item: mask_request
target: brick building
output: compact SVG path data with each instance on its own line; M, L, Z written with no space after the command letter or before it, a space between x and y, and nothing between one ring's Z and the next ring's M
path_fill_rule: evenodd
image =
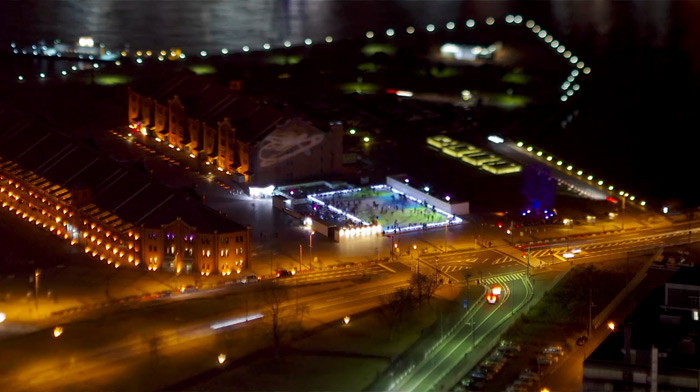
M231 175L240 182L263 185L317 177L339 172L342 167L342 124L335 122L321 129L310 122L275 109L268 105L256 103L239 92L226 89L205 77L195 75L189 72L182 72L164 80L134 86L129 90L128 107L128 120L134 135L146 142L151 140L166 145L176 151L184 151L199 165L206 165Z
M180 193L153 181L138 168L130 168L105 158L97 151L82 145L12 109L0 108L0 136L4 142L0 146L0 199L3 207L15 211L17 215L62 237L75 246L81 246L87 254L116 266L144 266L149 270L163 269L169 271L228 275L247 268L250 254L250 226L244 226L234 222L218 212L204 205L194 196Z

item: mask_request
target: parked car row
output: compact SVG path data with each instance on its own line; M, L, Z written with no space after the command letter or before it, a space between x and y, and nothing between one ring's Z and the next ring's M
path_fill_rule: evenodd
M468 376L461 380L460 384L453 389L457 392L476 391L480 391L484 389L488 381L492 380L503 368L509 359L517 355L520 351L520 346L509 341L503 341L498 347L475 368L470 372Z
M525 392L532 389L535 385L536 386L540 379L540 374L537 372L530 369L526 369L522 372L521 372L517 379L512 382L506 389L507 392Z

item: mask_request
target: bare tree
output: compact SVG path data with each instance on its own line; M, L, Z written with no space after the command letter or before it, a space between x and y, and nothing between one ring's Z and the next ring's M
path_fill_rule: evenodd
M410 279L410 290L412 294L415 298L419 306L423 306L422 305L424 301L429 301L434 294L437 288L437 283L435 278L419 273L413 273Z
M377 309L379 318L386 324L389 329L389 339L393 340L393 334L396 328L401 325L405 318L412 309L414 302L411 288L398 288L390 294L379 297L380 307Z
M273 341L275 358L279 360L279 349L283 334L283 329L281 324L282 314L284 309L283 304L289 297L287 288L278 284L274 281L263 281L258 286L256 291L260 298L266 311L267 315L266 319L270 325L270 330Z

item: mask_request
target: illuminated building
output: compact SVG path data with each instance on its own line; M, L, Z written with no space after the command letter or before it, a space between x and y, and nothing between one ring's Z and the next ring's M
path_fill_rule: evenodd
M128 119L134 136L151 145L159 143L178 151L182 150L193 159L192 165L203 164L219 171L231 173L237 181L266 185L298 179L305 179L339 172L342 167L342 124L338 122L330 123L323 131L309 121L288 115L268 105L258 104L240 93L221 86L204 77L185 71L165 80L134 86L129 90L128 107Z
M8 209L16 210L18 217L38 225L85 249L85 253L110 264L179 272L197 271L203 274L231 274L247 268L250 254L250 227L237 224L189 195L182 194L153 181L140 171L127 168L101 156L99 152L73 142L68 138L13 110L0 108L0 136L4 142L0 146L0 202Z

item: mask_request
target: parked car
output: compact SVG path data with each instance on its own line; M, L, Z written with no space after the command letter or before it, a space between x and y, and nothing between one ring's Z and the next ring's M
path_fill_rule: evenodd
M519 379L525 380L529 379L531 380L538 381L540 378L539 374L529 369L524 370L526 371L521 372L520 376L519 374Z
M181 292L184 293L190 293L195 292L198 290L192 285L188 285L182 289Z
M551 355L559 357L563 356L564 354L563 348L560 346L550 346L546 348L541 352L545 355Z
M541 355L537 357L537 364L540 365L550 365L554 363L554 359L551 357Z
M470 375L471 378L478 380L486 381L494 379L493 378L493 374L489 373L486 373L478 370L473 372Z
M502 368L504 364L503 362L499 362L491 361L488 360L483 362L479 365L479 367L491 372L496 373L498 373Z
M461 385L467 389L470 390L479 390L483 388L485 384L484 380L481 380L470 377L466 377L461 380Z
M245 275L241 277L240 282L244 284L249 283L253 283L258 282L258 277L255 275L251 274L249 275Z
M499 345L499 349L508 350L513 350L519 352L521 351L521 347L520 345L513 342L512 341L502 340Z

